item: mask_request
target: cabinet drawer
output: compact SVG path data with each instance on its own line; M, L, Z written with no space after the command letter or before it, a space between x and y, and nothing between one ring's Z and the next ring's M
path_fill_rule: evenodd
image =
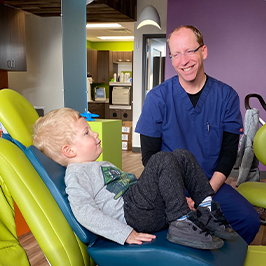
M121 110L119 109L110 109L109 112L109 118L112 119L121 119Z
M110 117L108 118L113 119L121 119L123 121L132 121L132 110L116 109L110 109L109 112Z
M105 117L105 103L88 103L88 110L89 112L94 114L98 114L99 116L98 118L104 119Z
M121 117L122 121L132 121L132 110L121 110Z

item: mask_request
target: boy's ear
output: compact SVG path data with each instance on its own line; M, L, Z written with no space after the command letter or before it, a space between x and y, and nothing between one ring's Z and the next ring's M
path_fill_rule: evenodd
M65 156L69 158L72 158L76 156L76 155L75 151L70 147L72 146L67 145L63 145L62 147L62 151Z

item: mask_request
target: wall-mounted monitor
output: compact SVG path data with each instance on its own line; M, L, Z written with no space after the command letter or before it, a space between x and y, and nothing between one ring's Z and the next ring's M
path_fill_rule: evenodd
M95 87L95 101L99 101L104 102L106 101L106 91L104 87Z

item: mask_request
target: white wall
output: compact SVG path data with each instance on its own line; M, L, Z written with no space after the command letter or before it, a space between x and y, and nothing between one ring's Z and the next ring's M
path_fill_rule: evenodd
M57 108L64 107L63 79L62 56L62 34L61 17L43 18L27 13L26 14L26 39L27 61L27 72L9 72L8 74L9 88L13 89L22 94L26 99L30 101L33 106L45 106L45 113Z
M167 0L154 1L146 0L137 0L137 17L141 13L142 9L149 4L154 6L157 10L159 14L161 21L161 30L154 26L144 26L137 30L137 22L134 23L134 48L133 71L133 129L134 129L141 113L143 100L142 99L142 58L143 34L166 34L167 10ZM139 134L133 133L133 148L140 148L140 141Z
M56 17L52 18L43 18L29 14L26 14L26 38L27 60L27 72L9 72L9 88L13 89L17 91L30 101L33 106L45 106L45 113L57 108L64 107L63 79L62 58L62 33L61 18ZM145 26L137 30L137 22L134 23L134 33L135 37L134 44L133 83L133 130L141 113L142 107L142 44L143 34L166 34L167 8L167 0L156 1L144 0L138 0L137 5L137 13L138 17L144 7L150 4L154 6L159 13L161 21L161 30L153 26ZM133 133L133 147L140 148L139 134Z

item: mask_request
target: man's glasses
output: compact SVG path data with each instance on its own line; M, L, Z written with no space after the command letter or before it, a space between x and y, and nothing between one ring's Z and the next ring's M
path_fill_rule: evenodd
M187 50L186 52L182 53L175 53L173 54L169 53L169 55L170 59L177 60L179 60L183 54L184 55L189 56L189 57L194 55L200 48L204 46L203 44L201 45L197 48L194 50Z

